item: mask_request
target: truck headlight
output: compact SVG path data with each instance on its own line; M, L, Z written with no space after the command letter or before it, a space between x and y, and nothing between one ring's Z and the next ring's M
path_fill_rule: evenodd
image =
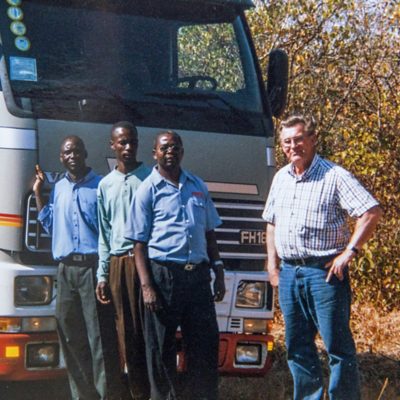
M236 297L236 307L243 308L247 308L260 309L264 308L265 300L266 287L265 282L261 281L244 281L244 280L239 283L237 290Z
M262 356L262 351L261 344L256 344L238 343L236 350L235 360L237 364L256 365L260 365Z
M52 293L53 281L51 276L17 276L15 279L15 283L14 302L16 306L44 305L49 304L52 300Z

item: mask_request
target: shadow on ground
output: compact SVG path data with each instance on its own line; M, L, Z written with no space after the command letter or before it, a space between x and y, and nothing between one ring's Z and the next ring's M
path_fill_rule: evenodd
M274 355L274 363L270 371L264 378L242 378L222 377L220 384L220 400L288 400L292 399L292 391L293 389L291 376L286 363L284 347L278 343L275 348ZM362 400L400 400L400 360L389 358L383 355L368 353L362 353L357 356L360 367L362 391ZM326 353L321 351L321 357L323 364L324 373L326 383L328 379L328 367Z
M70 399L68 383L66 379L56 379L58 380L34 381L8 382L0 382L0 400L68 400Z

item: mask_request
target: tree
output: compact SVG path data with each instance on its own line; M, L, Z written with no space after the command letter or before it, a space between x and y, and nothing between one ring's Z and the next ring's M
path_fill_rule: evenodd
M289 54L289 91L287 113L298 111L312 114L318 119L320 136L320 152L325 156L351 170L380 201L384 210L384 217L375 236L365 247L363 253L353 265L352 274L356 297L360 300L373 301L379 306L389 309L400 306L400 225L398 221L400 208L400 187L399 182L400 160L400 83L398 74L400 63L400 6L397 1L347 0L302 0L294 2L282 0L258 1L248 15L258 54L265 72L269 51L278 46ZM277 148L280 166L285 161Z

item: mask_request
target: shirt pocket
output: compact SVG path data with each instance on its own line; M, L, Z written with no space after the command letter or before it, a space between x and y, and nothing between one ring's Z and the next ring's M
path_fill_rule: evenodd
M205 226L206 220L206 206L205 202L203 198L196 197L192 197L191 200L191 207L193 215L193 223L197 225L198 224Z

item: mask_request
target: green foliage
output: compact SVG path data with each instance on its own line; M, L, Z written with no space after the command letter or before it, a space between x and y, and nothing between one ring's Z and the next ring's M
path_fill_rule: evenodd
M355 297L360 301L374 301L377 306L387 309L399 308L400 302L400 226L399 222L400 202L400 78L400 6L398 2L387 0L302 0L294 2L283 0L256 1L256 8L248 13L257 51L264 71L266 71L269 51L276 46L283 49L289 54L289 92L287 115L296 111L313 114L319 122L320 141L320 153L352 171L381 202L384 212L384 216L373 239L368 242L363 253L353 265L352 274ZM278 150L280 166L284 163L282 153Z

